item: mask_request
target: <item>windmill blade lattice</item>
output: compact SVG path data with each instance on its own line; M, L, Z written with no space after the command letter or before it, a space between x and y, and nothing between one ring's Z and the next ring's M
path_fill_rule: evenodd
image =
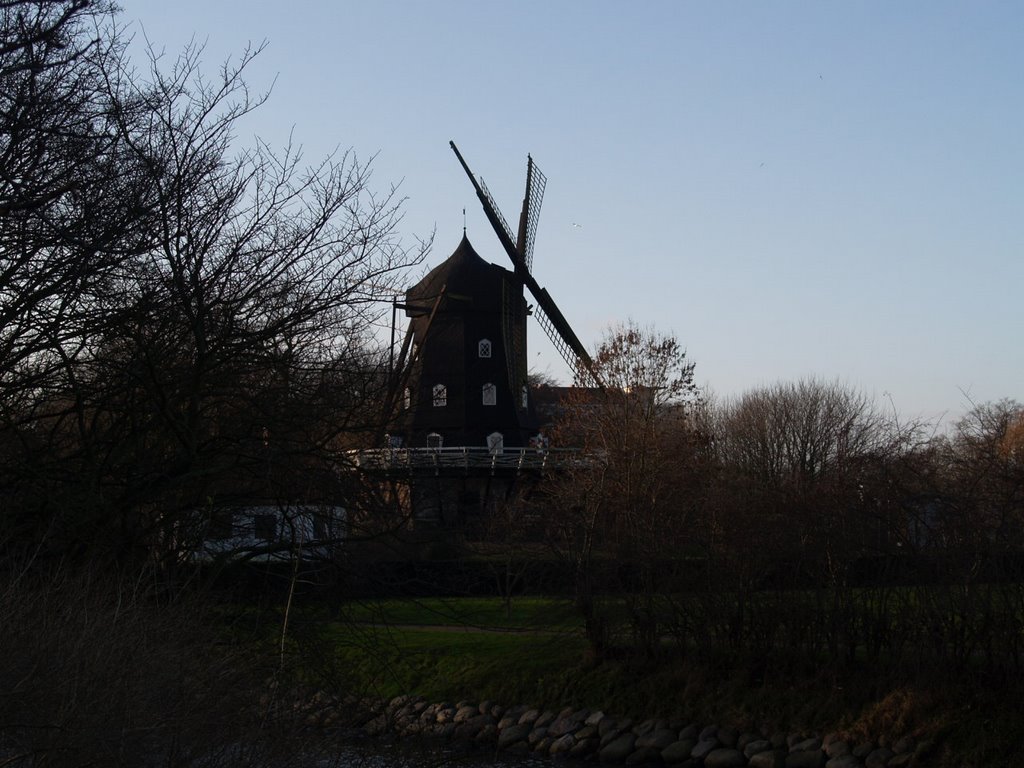
M488 205L493 216L491 220L493 226L501 228L502 232L507 239L509 243L515 244L516 240L512 233L507 221L495 202L493 197L486 185L482 177L480 177L479 182L481 193L486 200L485 213ZM499 233L499 240L501 235Z
M515 267L515 275L537 300L537 319L556 348L569 364L580 383L603 386L586 350L546 290L541 288L531 273L532 253L540 207L546 182L545 176L528 155L527 182L517 239L513 239L508 224L482 180L477 179L462 156L454 142L450 141L450 145L475 189L489 221Z
M525 211L526 215L525 238L525 246L522 242L518 242L528 271L532 271L534 245L540 210L546 185L546 177L532 159L528 156L527 183Z
M534 310L534 314L539 324L555 348L572 370L577 383L583 386L600 386L591 369L577 353L564 337L557 329L555 323L539 304Z

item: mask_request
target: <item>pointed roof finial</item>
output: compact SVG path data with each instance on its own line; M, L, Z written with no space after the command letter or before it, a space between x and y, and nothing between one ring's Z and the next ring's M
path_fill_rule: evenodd
M466 210L464 206L463 210L464 228L463 226L464 233L463 231L464 237L465 237L467 233L466 218Z

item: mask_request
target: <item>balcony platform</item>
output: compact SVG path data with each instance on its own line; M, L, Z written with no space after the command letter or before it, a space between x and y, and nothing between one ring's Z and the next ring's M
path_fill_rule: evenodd
M557 471L581 464L584 460L577 449L508 448L495 453L484 447L446 447L442 448L392 448L352 450L347 453L353 468L372 474L396 476L485 475L515 475L523 473L539 474L549 471Z

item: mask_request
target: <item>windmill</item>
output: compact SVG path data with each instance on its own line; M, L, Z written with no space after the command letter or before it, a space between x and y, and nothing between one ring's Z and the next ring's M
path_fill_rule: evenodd
M512 270L486 261L476 252L465 233L453 253L408 289L402 302L395 301L393 313L402 310L409 319L408 331L393 369L387 397L388 431L385 447L355 450L353 461L362 470L396 485L395 497L406 500L417 524L453 526L478 517L519 488L573 460L574 449L548 446L541 437L542 422L527 383L526 324L531 313L573 370L578 384L600 386L590 357L551 296L532 276L532 259L538 219L546 179L528 156L526 190L515 237L483 182L475 177L453 141L451 146L476 191L486 215L512 263ZM527 303L526 290L535 302L532 308Z
M409 448L484 450L488 454L502 454L506 448L526 448L538 434L540 425L527 382L526 323L531 312L573 370L577 383L598 384L589 355L546 289L541 287L531 273L533 248L546 179L528 156L526 188L518 229L515 238L483 182L475 177L454 143L450 145L470 179L487 216L512 263L512 270L483 260L465 236L452 255L407 290L403 304L396 304L410 319L409 330L399 358L398 368L406 377L393 383L389 403L398 403L400 388L404 393L399 418L392 426L391 440ZM529 306L525 296L527 289L536 304Z
M526 187L517 234L514 240L508 224L483 181L475 176L454 142L450 141L451 147L470 180L483 207L484 212L514 267L514 273L518 281L520 294L526 287L537 303L532 312L553 345L573 371L577 382L601 386L589 354L546 289L540 286L532 274L533 253L538 219L547 179L528 154ZM510 356L509 369L513 371L517 367L512 359L521 360L525 357L525 341L513 338L506 348ZM513 322L508 325L513 328L525 327L523 322Z

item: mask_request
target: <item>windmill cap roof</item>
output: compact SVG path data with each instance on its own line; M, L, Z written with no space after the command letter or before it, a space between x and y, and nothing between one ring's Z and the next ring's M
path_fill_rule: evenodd
M474 295L494 281L494 270L507 271L484 260L475 250L467 237L463 235L462 239L452 254L443 262L434 268L421 280L406 291L409 300L434 296L446 285L449 292Z

